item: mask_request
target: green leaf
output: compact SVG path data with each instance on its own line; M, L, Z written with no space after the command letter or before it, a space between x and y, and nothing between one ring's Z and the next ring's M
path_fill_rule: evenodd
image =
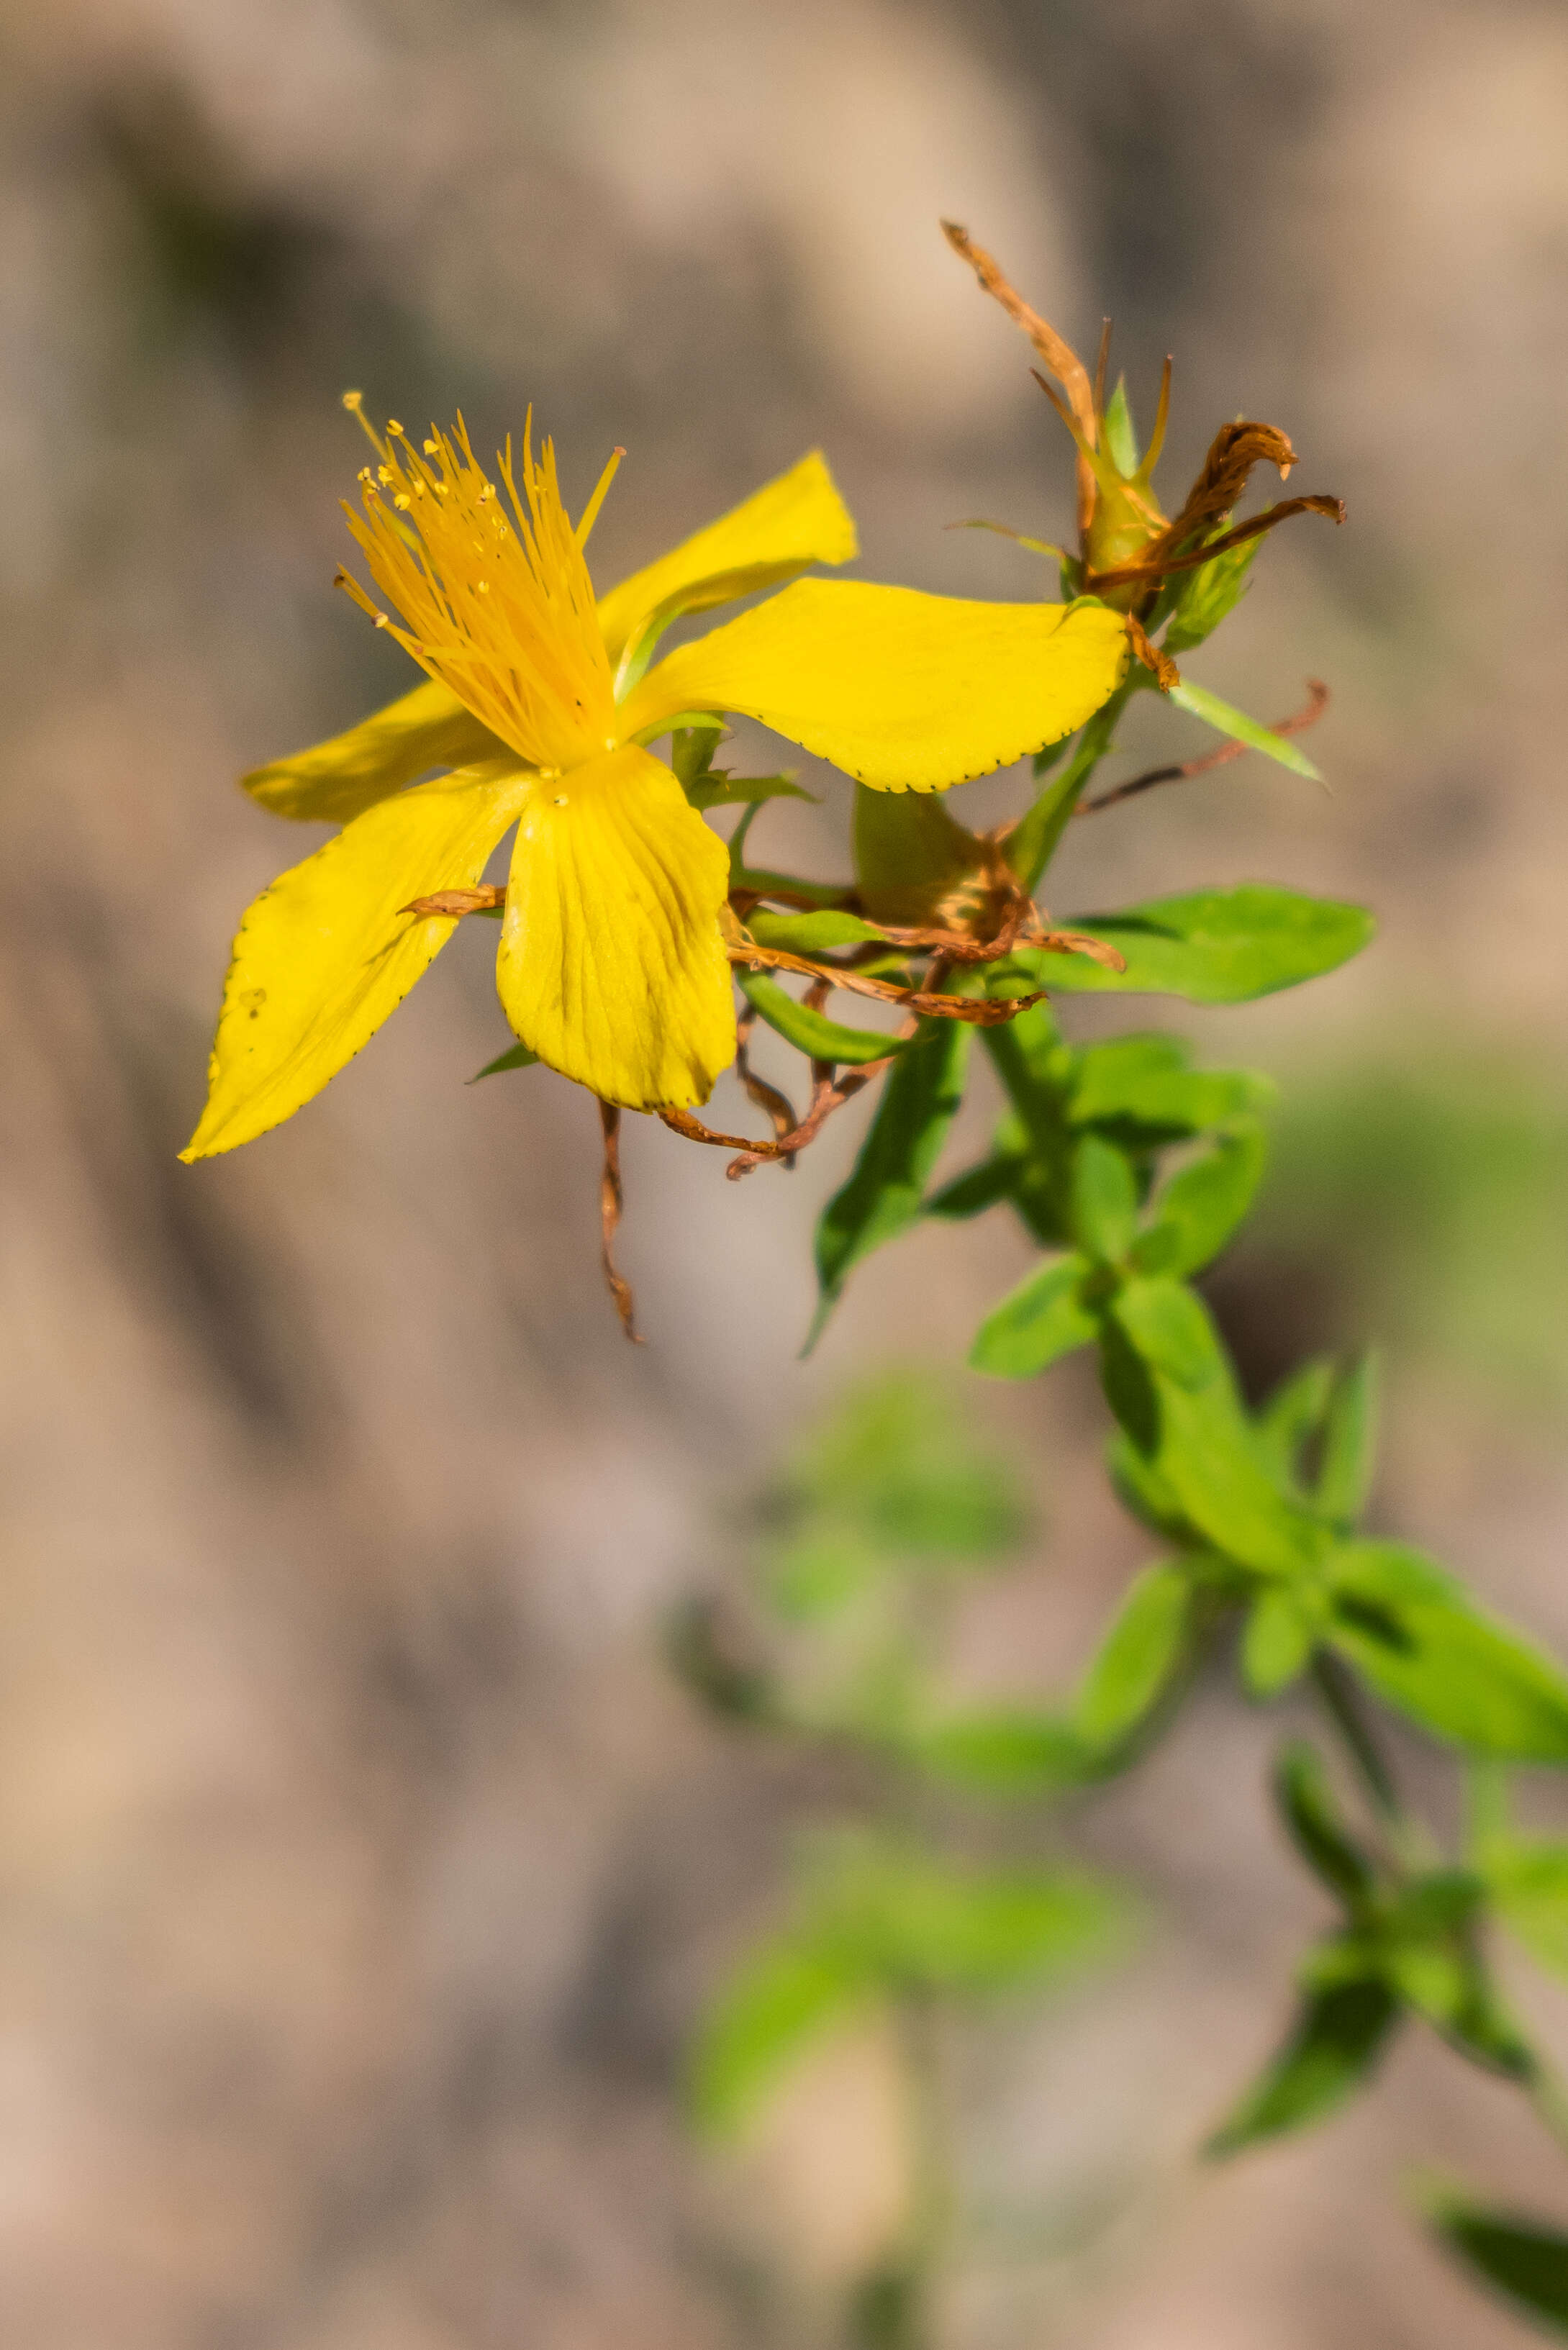
M776 913L759 907L748 917L746 927L758 945L810 958L846 945L886 941L885 932L854 914L836 907L805 912Z
M1029 984L1047 987L1054 994L1074 992L1167 993L1198 1003L1232 1003L1251 1000L1303 982L1338 967L1366 945L1375 928L1371 915L1361 908L1262 885L1246 885L1233 889L1199 892L1147 902L1115 914L1074 916L1069 926L1091 934L1116 950L1127 967L1115 972L1084 955L1048 955L1033 950L1017 950L1008 962Z
M1115 1146L1091 1132L1080 1137L1073 1152L1070 1182L1070 1223L1073 1235L1084 1253L1101 1263L1118 1264L1130 1250L1137 1226L1138 1197L1136 1175L1126 1155Z
M1376 1464L1378 1370L1376 1356L1369 1350L1350 1366L1334 1388L1324 1421L1323 1455L1318 1475L1316 1500L1324 1515L1346 1531L1358 1523L1367 1501Z
M1075 1729L1059 1717L1021 1709L976 1709L925 1726L911 1743L910 1755L930 1773L982 1794L997 1797L1029 1798L1082 1780L1092 1766Z
M838 1842L805 1906L805 1929L813 1943L843 1953L849 1968L895 1993L913 1990L976 1995L1004 1991L1105 1955L1123 1920L1123 1904L1114 1892L1083 1872L1017 1868L983 1871L951 1866L916 1848L869 1836L846 1836Z
M765 1555L762 1570L764 1588L774 1611L786 1620L804 1623L825 1621L852 1604L888 1572L888 1556L855 1527L815 1521L798 1534L774 1545Z
M775 1500L781 1511L837 1531L851 1525L889 1562L927 1562L940 1567L992 1565L1016 1550L1030 1530L1030 1509L1007 1457L972 1435L946 1383L918 1373L901 1372L865 1381L843 1399L828 1422L795 1451Z
M768 1024L798 1050L816 1060L851 1066L868 1064L903 1052L906 1042L890 1035L846 1026L798 1002L768 975L737 967L735 976L743 994Z
M962 1097L972 1027L959 1021L927 1020L897 1061L885 1082L877 1109L849 1180L826 1205L818 1225L815 1250L822 1298L807 1347L814 1345L854 1265L908 1229L919 1217L929 1180Z
M1297 1679L1310 1662L1317 1636L1317 1625L1295 1590L1286 1586L1270 1586L1261 1592L1249 1611L1241 1646L1241 1665L1243 1682L1250 1693L1262 1700L1273 1698Z
M1251 2091L1209 2142L1204 2151L1211 2158L1228 2157L1254 2143L1318 2121L1345 2101L1371 2074L1397 2016L1397 2002L1381 1980L1368 1978L1337 1984L1307 1998L1286 2045Z
M1432 2224L1444 2243L1480 2279L1496 2290L1521 2312L1544 2323L1546 2332L1568 2335L1568 2234L1542 2223L1510 2213L1471 2206L1446 2198L1431 2211Z
M1109 1128L1115 1139L1134 1147L1203 1131L1256 1108L1273 1098L1272 1082L1254 1073L1195 1071L1187 1068L1188 1050L1174 1038L1153 1035L1123 1037L1079 1052L1068 1114L1074 1126Z
M1174 657L1201 643L1226 619L1250 586L1251 567L1263 542L1260 536L1227 550L1185 576L1161 648Z
M965 1221L999 1203L1014 1199L1022 1172L1027 1164L1022 1154L996 1152L952 1180L926 1201L924 1213L944 1221Z
M1495 1908L1505 1925L1540 1964L1555 1974L1568 1979L1568 1844L1510 1843L1490 1852L1483 1864Z
M1179 1283L1160 1278L1135 1278L1126 1283L1108 1310L1152 1379L1158 1415L1156 1442L1141 1441L1188 1519L1221 1552L1263 1572L1292 1575L1314 1564L1323 1538L1309 1518L1278 1492L1257 1453L1227 1357L1201 1301ZM1139 1430L1129 1426L1128 1432L1140 1442ZM1107 1388L1113 1409L1123 1412Z
M1145 1724L1182 1669L1189 1650L1194 1620L1194 1593L1190 1578L1176 1563L1165 1562L1145 1568L1134 1580L1080 1687L1073 1709L1074 1726L1090 1749L1115 1750L1132 1738Z
M817 883L771 868L750 868L743 864L744 829L749 818L742 818L731 842L732 887L754 890L763 896L783 894L811 899L826 910L841 910L840 902L848 892L849 885L843 883Z
M1113 1487L1127 1511L1149 1530L1185 1547L1199 1547L1205 1537L1187 1516L1173 1489L1156 1466L1124 1430L1118 1430L1107 1447L1107 1467Z
M1297 1492L1303 1473L1303 1455L1309 1443L1321 1433L1333 1396L1336 1373L1333 1357L1323 1357L1303 1366L1280 1384L1257 1416L1255 1427L1260 1451L1286 1491Z
M1274 1792L1279 1809L1293 1842L1312 1870L1354 1914L1366 1910L1376 1891L1377 1880L1372 1863L1355 1844L1345 1826L1318 1752L1304 1742L1293 1742L1282 1752L1274 1769Z
M970 1367L991 1377L1021 1378L1033 1377L1065 1354L1095 1338L1099 1326L1096 1315L1080 1301L1081 1285L1094 1269L1085 1258L1076 1253L1050 1260L1032 1272L982 1322L970 1352Z
M538 1056L524 1045L517 1043L486 1065L468 1082L475 1083L485 1077L506 1071L537 1066Z
M1477 1939L1487 1891L1482 1879L1467 1869L1447 1868L1429 1872L1408 1884L1383 1929L1386 1977L1405 2000L1469 2059L1515 2081L1529 2082L1538 2070L1534 2055L1491 1986Z
M831 2026L846 2021L869 1997L873 1986L862 1955L851 1949L784 1939L764 1947L743 1962L712 2004L699 2031L689 2064L689 2101L698 2127L715 2137L733 2132L749 2118L807 2046Z
M1135 1241L1130 1260L1137 1271L1181 1279L1198 1271L1220 1253L1246 1216L1261 1181L1267 1156L1267 1138L1261 1127L1251 1121L1220 1139L1215 1148L1178 1172L1153 1201L1154 1222Z
M1417 1551L1392 1543L1355 1542L1340 1544L1329 1557L1331 1604L1329 1638L1381 1697L1438 1736L1484 1753L1550 1762L1568 1762L1568 1684L1555 1663L1513 1631L1472 1605L1459 1586Z
M1103 414L1105 446L1117 472L1125 478L1134 475L1138 470L1139 457L1137 437L1127 393L1125 377L1120 376Z
M1001 1025L983 1029L984 1043L1021 1126L1023 1143L1044 1159L1058 1162L1064 1170L1072 1141L1066 1127L1065 1104L1074 1081L1075 1058L1073 1049L1064 1043L1046 1005L1038 1003Z
M720 773L704 775L685 787L688 802L701 812L720 806L737 805L758 806L774 799L787 796L819 805L821 796L806 791L794 781L792 775L786 772L764 777L737 777Z
M1169 689L1167 699L1174 706L1249 748L1262 753L1288 769L1312 781L1322 781L1321 771L1288 737L1282 736L1231 706L1210 691L1184 679Z

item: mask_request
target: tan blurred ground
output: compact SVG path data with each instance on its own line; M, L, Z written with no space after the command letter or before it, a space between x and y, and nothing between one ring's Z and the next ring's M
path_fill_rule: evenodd
M1270 1061L1417 1029L1561 1059L1568 985L1561 700L1568 338L1568 19L1553 6L977 0L673 0L509 7L493 0L11 0L0 18L0 691L8 725L0 828L5 1480L0 1484L0 2340L7 2350L680 2350L807 2336L888 2206L887 2087L873 2044L824 2060L743 2159L715 2171L683 2147L670 2085L697 2000L764 1913L783 1836L815 1798L799 1773L702 1727L657 1663L652 1628L670 1597L725 1563L714 1512L857 1367L891 1353L951 1363L1023 1251L995 1222L918 1238L869 1268L817 1358L801 1367L812 1213L854 1148L850 1116L796 1175L727 1187L720 1161L632 1120L627 1256L653 1344L625 1349L597 1287L592 1105L543 1072L462 1089L504 1038L481 939L463 935L383 1036L297 1121L232 1159L182 1170L228 935L247 895L313 841L253 812L231 778L399 689L397 664L330 585L357 450L340 390L413 420L463 405L482 442L537 407L580 498L615 440L631 451L595 542L607 578L822 442L862 524L865 575L984 594L1035 592L1014 549L941 525L973 513L1061 529L1068 470L1012 336L940 244L937 214L963 218L1081 341L1111 308L1137 391L1177 352L1172 478L1237 410L1290 429L1306 487L1346 494L1352 528L1297 525L1202 677L1264 717L1330 677L1329 796L1253 764L1085 827L1064 856L1059 910L1254 875L1370 899L1385 931L1365 963L1291 1000L1202 1023L1207 1048ZM1407 2164L1434 2161L1563 2211L1565 2185L1511 2102L1412 2046L1366 2112L1223 2176L1192 2168L1195 2137L1267 2043L1313 1906L1271 1835L1259 1787L1269 1732L1216 1693L1169 1751L1085 1820L1084 1846L1151 1885L1164 1925L1136 1967L976 2054L972 2181L1016 2240L961 2283L954 2339L1106 2350L1480 2350L1521 2337L1452 2283L1397 2209ZM1388 1505L1542 1631L1568 1640L1561 1427L1514 1432L1438 1367L1397 1383ZM1074 1379L979 1400L1020 1442L1054 1526L1029 1570L975 1610L962 1661L976 1681L1031 1687L1067 1673L1137 1551L1099 1486L1094 1405ZM822 816L764 819L829 871L846 787L825 775ZM768 2323L737 2284L753 2257L796 2282ZM971 811L1019 805L1019 778L973 792Z

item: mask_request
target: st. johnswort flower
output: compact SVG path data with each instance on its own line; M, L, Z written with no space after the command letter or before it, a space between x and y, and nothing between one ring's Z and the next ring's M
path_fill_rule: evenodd
M515 826L497 962L498 993L514 1033L541 1060L612 1104L644 1110L700 1105L735 1053L734 999L720 918L729 883L727 849L648 744L680 725L744 713L880 791L935 791L1003 765L1079 727L1113 692L1128 658L1124 620L1103 604L979 603L866 583L804 580L649 666L670 622L857 554L856 530L818 452L597 600L584 550L619 452L575 528L562 501L551 442L499 458L499 488L477 463L462 422L414 448L400 425L389 424L348 519L389 613L347 576L341 582L427 672L427 681L348 733L245 778L253 797L282 816L340 824L335 837L263 891L240 924L212 1060L209 1101L185 1158L221 1153L265 1132L314 1097L380 1026L456 929L456 913L419 911L416 901L475 889L502 837Z

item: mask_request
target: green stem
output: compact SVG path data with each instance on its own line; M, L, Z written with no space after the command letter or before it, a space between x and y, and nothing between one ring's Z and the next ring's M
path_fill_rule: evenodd
M910 2175L906 2250L901 2265L901 2323L897 2329L897 2350L934 2350L937 2290L949 2259L953 2214L952 2181L941 2061L940 2012L930 1996L910 1992L898 2002L896 2021L902 2054L909 2120Z
M1568 2154L1568 2095L1555 2074L1538 2060L1536 2072L1529 2086L1530 2102L1538 2119L1562 2151Z
M1112 750L1115 729L1138 681L1130 680L1123 683L1084 728L1078 743L1061 776L1049 783L1005 841L1005 853L1016 874L1031 895L1037 888L1074 811L1097 764Z

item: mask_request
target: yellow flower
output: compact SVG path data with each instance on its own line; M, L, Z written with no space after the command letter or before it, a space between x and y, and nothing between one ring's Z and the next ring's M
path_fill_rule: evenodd
M507 829L516 826L496 969L501 1002L515 1035L542 1060L610 1103L644 1110L701 1104L735 1053L733 999L720 917L728 889L728 852L647 743L698 715L748 714L879 790L935 790L1005 764L1077 727L1110 695L1127 661L1123 620L1101 606L988 605L857 583L804 580L649 667L669 622L857 553L854 526L819 452L597 601L584 548L619 452L575 528L561 499L551 443L499 459L500 489L477 464L462 422L415 450L396 422L380 440L349 523L395 619L349 579L342 582L427 671L427 681L348 733L245 778L254 798L281 816L340 823L337 836L262 892L240 925L213 1055L208 1105L185 1158L217 1154L264 1133L313 1097L379 1027L453 932L456 914L412 911L411 901L474 889Z

